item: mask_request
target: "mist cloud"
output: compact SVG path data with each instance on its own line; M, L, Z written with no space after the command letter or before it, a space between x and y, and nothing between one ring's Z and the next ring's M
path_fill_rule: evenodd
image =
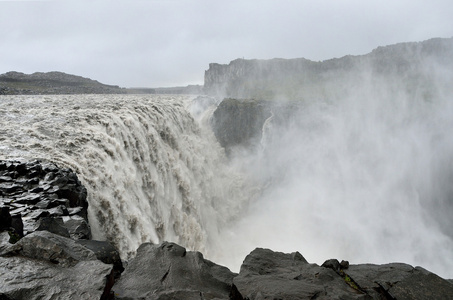
M223 250L214 259L230 266L240 267L238 258L243 257L256 247L270 248L279 251L300 251L308 261L320 264L328 258L346 259L353 263L374 263L403 262L424 267L448 278L452 276L452 215L453 145L450 132L453 125L453 108L451 93L452 71L429 63L424 74L431 78L437 78L436 83L428 88L416 86L410 90L405 79L395 75L370 75L365 64L361 72L349 78L345 75L339 80L342 91L334 89L322 99L308 99L281 119L289 120L283 123L272 121L265 140L263 152L246 155L239 153L235 158L249 175L264 183L262 194L251 202L237 223L224 229L215 246Z

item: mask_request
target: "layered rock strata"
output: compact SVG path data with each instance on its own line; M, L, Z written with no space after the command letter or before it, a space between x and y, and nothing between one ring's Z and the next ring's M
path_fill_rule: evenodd
M372 77L374 81L384 79L391 81L397 80L397 84L403 89L424 94L428 98L432 97L432 87L437 85L444 80L442 73L446 70L451 70L453 63L453 38L443 39L439 37L421 42L403 43L377 48L370 53L364 55L354 56L350 55L323 61L312 61L304 58L286 59L277 58L268 60L250 59L236 59L227 64L211 63L204 76L204 90L206 94L222 98L228 97L232 98L283 99L298 100L336 98L346 86L359 86ZM451 85L451 80L445 80L445 85Z
M2 217L1 228L9 230L12 237L21 237L34 231L47 230L63 236L78 239L90 239L91 233L87 218L87 211L88 205L86 188L82 185L77 176L72 170L58 167L54 164L49 162L42 162L37 160L28 162L16 161L0 161L0 206Z
M59 167L52 163L35 160L36 161L0 161L0 299L112 299L110 288L123 269L122 263L118 252L109 242L91 240L91 233L87 218L87 191L72 170Z

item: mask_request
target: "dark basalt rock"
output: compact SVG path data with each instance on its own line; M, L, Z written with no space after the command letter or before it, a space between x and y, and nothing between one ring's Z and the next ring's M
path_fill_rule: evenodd
M355 265L350 265L343 260L341 264L335 259L327 260L321 267L315 264L310 264L294 254L286 254L258 248L251 252L244 261L239 274L233 281L238 291L244 299L379 299L453 299L453 286L451 282L421 268L403 264L371 265L367 264Z
M19 238L36 230L47 230L68 237L72 234L72 238L90 238L91 234L89 228L87 218L87 211L88 203L86 199L87 193L85 188L78 179L76 174L66 168L59 168L54 163L37 161L0 161L0 205L3 209L0 213L5 214L7 209L11 215L11 222L7 216L1 218L0 225L0 230L9 230L13 228L15 233ZM61 222L62 216L73 216L77 215L84 219L84 222L78 221L80 226L74 227L74 222Z
M0 206L0 231L9 230L10 226L11 228L12 218L10 214L10 210L9 207L5 206L7 207L2 206L1 208Z
M16 243L0 253L0 256L14 256L18 255L30 258L43 259L62 266L75 266L79 261L88 260L97 260L95 253L77 243L73 240L47 231L37 231L26 236Z
M91 239L91 233L87 218L86 190L81 184L76 175L69 169L62 169L51 163L36 161L29 162L15 161L0 161L0 299L113 299L110 289L123 270L118 251L108 242L94 241L90 240L85 243L76 243L77 239Z
M393 264L377 265L368 264L356 265L351 265L345 273L364 291L375 299L381 299L378 297L386 297L386 299L453 299L453 285L448 281L420 267L413 267L409 265L400 263L391 263Z
M173 243L164 242L159 245L155 245L148 243L143 244L138 248L136 257L130 261L118 282L114 285L113 290L115 294L115 299L204 299L229 299L229 295L231 291L233 278L236 274L230 272L227 268L215 264L203 258L202 254L198 252L191 252L180 246Z
M366 294L351 288L336 272L329 268L324 268L314 264L310 264L304 259L300 253L287 254L278 252L274 252L268 249L257 248L246 257L242 265L238 276L234 278L234 284L244 299L336 299L368 299Z
M113 267L98 260L93 252L72 240L44 231L32 233L22 239L16 244L0 248L0 296L4 299L100 299L105 292L108 277L111 275Z
M326 261L320 266L322 267L329 268L337 272L339 272L341 268L340 262L336 259L330 259Z
M77 240L77 243L94 252L98 260L99 260L107 264L111 264L114 266L114 270L117 272L116 274L118 277L120 273L124 271L124 269L118 250L110 243L106 241L86 240Z
M66 216L62 217L64 224L64 226L67 230L71 238L77 240L83 239L84 240L90 240L91 238L91 233L89 225L86 220L79 216L74 214L75 215Z
M0 206L0 232L3 231L7 231L10 237L9 241L10 243L14 243L24 236L23 231L23 223L21 217L16 215L12 216L11 215L9 209L9 207L6 207Z
M271 116L271 111L270 107L266 101L229 99L224 99L215 110L211 121L211 125L214 133L221 146L224 147L228 154L236 148L240 148L253 149L259 146L262 135L262 130L265 120Z
M60 217L44 217L39 220L39 225L36 230L37 231L46 231L65 237L69 238L70 236L68 230L65 226L62 218Z

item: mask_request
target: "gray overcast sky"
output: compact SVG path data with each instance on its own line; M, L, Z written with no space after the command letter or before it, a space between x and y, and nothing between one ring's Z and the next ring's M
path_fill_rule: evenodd
M0 1L0 73L14 70L26 73L54 71L59 71L91 78L107 84L114 84L123 87L151 87L202 84L204 73L210 62L225 63L237 58L291 58L302 57L316 61L339 57L349 54L356 55L367 53L378 46L410 41L420 41L435 37L453 37L453 0L397 0L393 1L373 0L321 0L277 1L259 0L253 1L217 0L118 1L61 1Z

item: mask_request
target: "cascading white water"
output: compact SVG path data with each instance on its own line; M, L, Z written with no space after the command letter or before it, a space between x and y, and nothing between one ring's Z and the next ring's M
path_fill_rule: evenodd
M177 242L191 249L205 251L211 237L216 236L219 229L236 215L242 201L247 201L246 188L241 186L244 182L240 175L227 169L223 152L212 133L201 128L186 108L192 98L180 96L75 95L71 96L4 96L0 97L1 135L0 158L33 158L47 159L72 168L78 175L88 190L89 218L94 238L111 240L119 249L124 259L130 257L142 242L150 241L155 243L165 240ZM226 201L230 196L237 202Z
M44 158L73 169L88 189L90 222L96 238L108 238L118 247L124 258L129 258L143 241L171 240L191 249L203 251L209 259L237 270L245 256L256 247L266 247L285 252L300 251L309 261L320 263L329 258L347 259L353 263L364 262L383 263L398 261L422 266L445 277L453 278L453 237L450 214L453 210L453 140L450 135L453 124L453 102L450 94L440 94L428 101L423 98L388 90L388 81L382 84L371 83L324 101L305 101L284 125L278 123L276 114L266 121L263 130L262 148L256 153L238 156L228 162L212 133L205 124L216 103L190 105L192 98L181 96L85 95L63 96L0 96L0 158Z

